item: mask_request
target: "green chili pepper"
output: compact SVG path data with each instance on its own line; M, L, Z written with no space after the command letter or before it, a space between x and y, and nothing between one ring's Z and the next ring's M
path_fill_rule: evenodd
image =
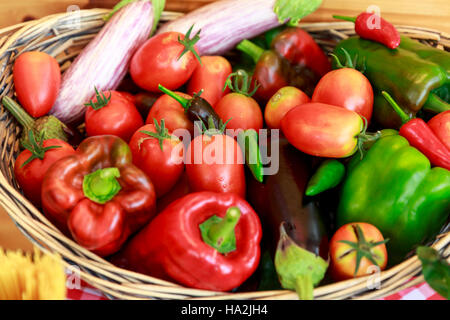
M260 182L263 182L264 178L264 169L261 158L261 155L258 143L258 133L253 129L249 129L247 130L239 132L237 141L241 148L245 154L245 160L247 165L251 171L255 179Z
M345 175L345 166L339 161L335 159L324 160L315 173L309 181L305 194L308 196L314 196L320 193L333 188L337 186L341 182Z

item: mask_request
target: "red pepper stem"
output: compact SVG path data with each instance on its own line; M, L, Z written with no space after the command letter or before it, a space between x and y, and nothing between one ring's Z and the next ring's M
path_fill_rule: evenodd
M261 57L265 50L252 42L246 39L245 39L239 43L236 48L240 51L244 52L248 55L253 59L254 63L257 63Z
M209 238L215 243L219 246L222 243L229 239L232 234L234 234L234 230L240 218L241 213L238 207L230 207L227 211L225 216L223 220L218 223L211 226L208 233Z
M396 113L400 116L401 119L403 124L404 124L410 121L411 119L401 108L395 101L386 91L382 91L382 94L392 107Z
M235 228L241 216L241 212L239 208L235 207L230 207L227 211L224 218L220 218L215 215L199 225L201 232L203 241L207 244L211 246L221 253L225 254L232 251L236 249Z
M83 183L83 191L85 196L89 199L97 203L103 204L109 201L119 192L121 188L120 184L117 180L118 177L120 177L120 172L118 168L112 167L108 168L100 169L88 175L84 176Z
M432 93L430 93L427 100L424 105L423 108L424 110L429 111L435 113L439 113L450 110L450 104L446 102L439 98L436 94Z
M24 128L25 131L27 132L32 129L33 129L35 123L35 119L28 114L19 104L9 97L8 96L4 96L2 100L2 102L5 107L14 117Z
M183 107L183 108L187 110L189 108L191 100L184 98L172 91L164 87L163 87L160 83L158 87L159 89L159 90L171 97L181 104Z
M333 15L333 18L337 19L351 22L355 23L356 21L356 17L343 16L337 15Z

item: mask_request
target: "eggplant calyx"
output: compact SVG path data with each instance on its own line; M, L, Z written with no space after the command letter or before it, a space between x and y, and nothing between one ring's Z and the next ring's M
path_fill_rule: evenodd
M313 292L314 286L318 285L325 275L328 266L328 262L311 252L297 245L289 236L286 232L284 225L286 222L280 224L280 237L275 257L275 267L282 287L286 289L296 290L300 300L309 300L313 299Z

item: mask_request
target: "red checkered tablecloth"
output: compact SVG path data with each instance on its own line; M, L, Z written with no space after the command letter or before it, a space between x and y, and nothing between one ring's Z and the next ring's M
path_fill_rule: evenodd
M425 282L420 284L413 287L409 288L387 297L378 300L446 300L427 285ZM107 300L107 297L98 290L92 287L83 281L80 281L80 285L79 288L72 289L68 289L67 300Z

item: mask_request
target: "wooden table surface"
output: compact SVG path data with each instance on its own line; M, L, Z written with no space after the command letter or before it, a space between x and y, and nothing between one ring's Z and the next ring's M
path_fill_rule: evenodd
M332 14L349 15L356 15L372 5L376 5L380 8L382 16L395 24L412 25L427 27L450 33L450 0L330 0L323 0L322 6L313 14L304 19L304 21L333 21ZM0 0L0 28L12 25L25 20L42 17L53 13L64 12L78 7L82 9L87 8L101 7L110 8L118 1L114 0L22 0L16 1ZM0 247L11 249L19 249L30 250L32 246L28 239L23 236L1 206L0 209ZM181 1L167 0L166 9L185 12L213 1L214 0L185 0Z

